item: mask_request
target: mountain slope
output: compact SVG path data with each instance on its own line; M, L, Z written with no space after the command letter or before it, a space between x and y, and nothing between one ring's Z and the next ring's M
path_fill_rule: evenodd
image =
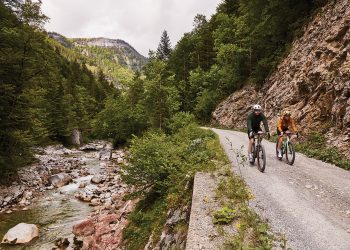
M325 6L304 29L304 35L293 42L292 48L288 55L278 66L276 70L266 81L264 88L257 92L253 87L247 87L234 93L219 105L213 113L213 120L219 124L231 127L245 127L246 117L253 103L260 103L263 107L268 118L271 130L275 130L277 119L282 109L290 108L302 132L309 133L316 131L323 133L328 140L328 145L337 146L345 155L350 156L350 48L350 0L342 0L336 2L332 2Z
M77 38L69 39L55 32L49 32L49 36L61 44L66 48L64 52L66 54L74 54L74 57L80 61L85 63L88 68L96 74L98 74L100 70L111 84L119 88L131 82L134 76L134 71L141 71L143 67L149 60L140 54L130 45L123 40L102 38Z
M84 52L88 56L94 56L93 50L89 50L88 48L94 48L96 47L103 48L111 54L111 60L115 60L120 64L126 67L135 71L137 70L140 71L147 61L147 59L139 53L130 45L124 41L119 39L111 39L105 38L99 37L101 38L88 38L90 39L82 38L76 38L72 39L73 42L76 48Z

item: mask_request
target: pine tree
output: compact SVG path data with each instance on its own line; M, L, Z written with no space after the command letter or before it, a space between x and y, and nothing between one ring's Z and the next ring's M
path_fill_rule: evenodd
M162 60L168 60L172 51L171 46L170 39L168 35L166 30L164 30L162 34L160 42L158 46L156 54L159 59Z

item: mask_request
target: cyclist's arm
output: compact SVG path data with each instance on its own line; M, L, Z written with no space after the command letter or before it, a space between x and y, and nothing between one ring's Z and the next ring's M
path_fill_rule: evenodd
M282 129L282 119L280 118L278 119L277 128L279 132L280 132L284 131Z
M247 119L247 123L248 131L250 132L252 129L252 118L250 114Z
M266 133L269 133L269 129L266 117L265 116L264 114L263 117L263 123L265 130Z

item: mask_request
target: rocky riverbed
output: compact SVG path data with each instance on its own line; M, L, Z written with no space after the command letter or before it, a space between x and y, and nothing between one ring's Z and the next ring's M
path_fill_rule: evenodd
M38 148L36 157L38 162L19 171L18 180L6 187L0 186L0 238L11 228L20 222L38 224L40 233L39 238L25 247L29 249L114 249L119 247L122 239L121 232L127 224L126 215L132 211L136 201L124 199L125 195L132 191L130 187L123 183L119 174L122 165L126 163L125 157L126 153L122 150L114 150L108 142L97 141L77 149L71 150L60 145ZM0 249L22 249L23 246L17 247L1 244Z

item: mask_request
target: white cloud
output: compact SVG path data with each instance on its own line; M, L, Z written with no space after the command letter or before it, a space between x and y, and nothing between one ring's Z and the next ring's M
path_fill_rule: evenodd
M163 30L167 30L173 45L180 39L185 32L189 32L192 28L193 20L196 14L204 14L209 18L214 12L221 0L188 0L184 1L168 0L101 0L97 1L93 0L43 0L43 12L50 17L50 21L46 26L47 31L55 31L69 37L100 37L117 38L122 39L134 46L140 53L147 55L149 49L155 50L159 42Z

